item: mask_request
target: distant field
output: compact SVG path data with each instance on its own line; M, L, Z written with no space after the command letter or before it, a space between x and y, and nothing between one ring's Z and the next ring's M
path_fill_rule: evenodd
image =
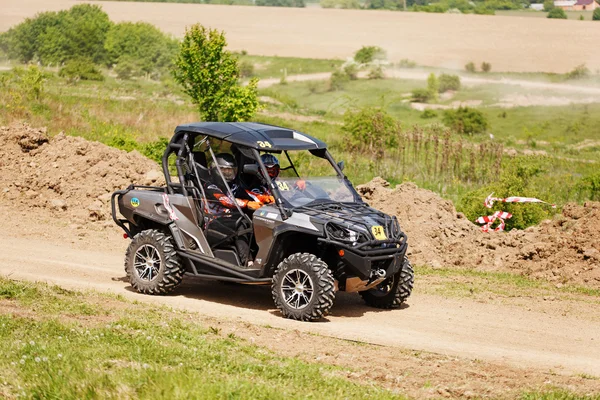
M422 65L461 69L469 60L479 64L483 61L491 62L494 71L530 71L565 72L584 62L593 70L600 69L600 52L594 51L600 32L600 23L530 18L443 14L409 13L381 11L321 9L317 8L293 9L274 7L251 7L162 3L98 2L114 21L141 20L153 23L165 31L181 37L186 26L198 22L225 31L231 50L246 50L249 54L312 58L347 58L363 45L378 45L387 50L390 61L395 62L405 58L411 59ZM73 0L2 0L2 12L0 16L0 32L40 11L64 9L81 2Z

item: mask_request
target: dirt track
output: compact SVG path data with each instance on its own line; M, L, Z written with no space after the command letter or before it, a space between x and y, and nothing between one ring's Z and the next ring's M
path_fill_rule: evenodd
M600 53L591 50L597 48L597 38L600 33L600 24L589 21L550 20L543 18L504 17L446 14L409 13L376 11L321 9L317 8L295 9L256 7L155 3L98 2L114 21L133 20L147 21L176 36L182 36L185 27L197 22L225 31L231 50L246 50L251 54L320 58L347 58L363 45L378 45L386 50L391 61L396 62L407 57L423 65L461 69L470 60L478 65L483 61L490 62L495 71L565 72L584 62L592 70L600 69ZM40 11L66 9L79 2L75 0L3 0L0 18L0 32Z
M123 281L122 259L127 242L123 239L118 246L116 230L111 241L115 251L96 251L79 249L66 244L58 244L10 235L4 230L0 243L0 250L4 255L0 264L0 273L11 278L45 281L70 288L93 289L121 294L130 298L199 312L205 315L306 332L385 345L498 362L506 362L515 366L551 369L556 372L600 374L600 325L600 321L590 321L547 314L534 311L526 312L515 307L483 304L468 300L455 300L425 295L414 295L404 309L390 311L376 311L366 307L358 295L340 294L330 316L322 323L304 323L283 319L274 308L269 290L265 287L245 286L225 286L191 278L175 295L162 297L145 296L132 292L129 284Z

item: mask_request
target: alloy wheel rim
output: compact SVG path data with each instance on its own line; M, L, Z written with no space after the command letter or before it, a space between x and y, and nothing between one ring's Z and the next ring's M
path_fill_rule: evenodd
M160 253L155 246L149 244L145 244L137 249L134 259L134 267L140 279L148 281L154 280L158 275L160 269L161 261Z
M314 291L314 286L311 277L305 272L299 269L294 269L285 274L282 280L281 289L281 294L286 304L290 307L296 310L300 310L309 305L313 297Z

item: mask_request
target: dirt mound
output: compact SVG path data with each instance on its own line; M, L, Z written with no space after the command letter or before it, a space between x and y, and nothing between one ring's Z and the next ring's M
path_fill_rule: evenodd
M387 213L396 215L409 239L409 256L415 264L428 265L434 268L449 267L494 271L505 271L545 279L555 283L559 286L565 283L574 283L600 289L600 225L596 224L600 216L600 203L590 202L582 206L567 203L562 214L553 220L545 221L538 226L521 231L483 233L477 226L466 219L463 214L458 213L451 202L443 199L431 191L418 188L414 183L404 183L391 190L387 181L377 177L372 182L357 187L358 191L369 204Z
M78 137L67 136L61 133L51 139L44 129L36 129L24 124L0 128L0 201L16 210L38 208L64 219L65 224L85 224L89 222L99 222L104 226L110 219L110 195L114 190L124 188L132 183L143 184L165 184L158 165L135 151L129 153Z

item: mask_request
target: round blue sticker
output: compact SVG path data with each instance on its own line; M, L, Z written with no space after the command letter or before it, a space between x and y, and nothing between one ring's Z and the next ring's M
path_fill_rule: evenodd
M138 198L132 198L130 202L133 207L138 207L140 204L140 202Z

